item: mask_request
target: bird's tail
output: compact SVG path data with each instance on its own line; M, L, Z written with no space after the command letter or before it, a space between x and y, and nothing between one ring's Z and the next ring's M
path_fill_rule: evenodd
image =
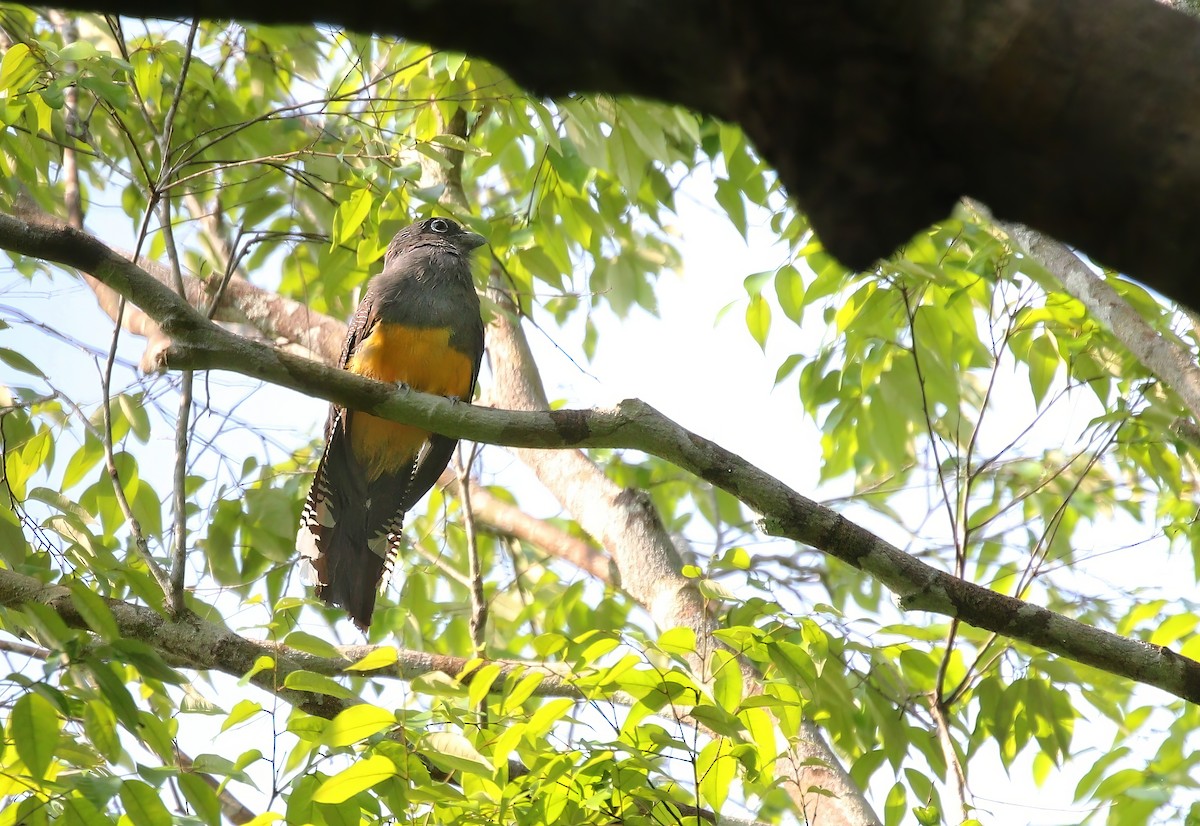
M329 605L342 607L364 633L368 630L378 592L392 568L401 540L404 512L400 511L381 521L378 514L372 514L364 491L352 491L340 479L336 490L328 483L324 460L320 466L302 513L297 539L302 575L308 584L316 586L316 595Z

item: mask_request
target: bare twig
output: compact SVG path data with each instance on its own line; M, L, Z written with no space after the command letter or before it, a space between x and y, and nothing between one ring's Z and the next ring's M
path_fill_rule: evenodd
M471 605L470 632L476 653L482 655L485 649L486 629L488 614L488 605L484 589L483 575L475 527L475 520L471 500L471 486L469 482L469 475L476 447L472 445L469 456L464 462L463 453L463 446L461 442L457 445L456 468L458 477L462 518L462 523L466 536L468 556L468 578L470 582Z
M193 371L184 370L181 377L179 401L175 432L175 464L173 480L174 540L171 555L171 585L167 600L168 610L177 615L184 610L187 545L187 498L186 485L190 421L193 396ZM189 29L179 78L160 132L159 146L162 163L154 189L159 209L159 219L176 292L182 300L187 301L187 291L174 237L170 196L162 193L175 172L170 162L175 120L184 91L200 21L194 18Z
M964 767L955 747L949 726L949 720L946 707L938 696L932 694L929 698L929 708L934 723L937 739L949 772L953 780L952 787L955 793L962 819L969 818L971 809L968 800L968 790Z
M186 486L190 421L193 396L193 371L185 370L181 375L179 398L174 440L175 462L173 480L174 542L171 553L170 576L171 582L167 600L168 608L174 615L184 610L184 599L187 547L187 495ZM171 222L170 198L159 200L160 224L163 232L167 254L175 277L176 288L182 299L186 301L186 293Z
M166 596L171 593L171 586L167 574L151 554L147 540L127 498L116 463L112 435L111 382L117 346L122 328L121 321L126 299L122 296L118 303L111 346L102 373L102 395L101 402L103 425L101 433L107 471L112 482L115 497L130 529L135 549Z

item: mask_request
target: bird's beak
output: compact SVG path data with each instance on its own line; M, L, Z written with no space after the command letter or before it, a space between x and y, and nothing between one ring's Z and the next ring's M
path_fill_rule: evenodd
M465 231L460 234L456 240L457 245L466 252L468 252L486 244L486 240L481 234Z

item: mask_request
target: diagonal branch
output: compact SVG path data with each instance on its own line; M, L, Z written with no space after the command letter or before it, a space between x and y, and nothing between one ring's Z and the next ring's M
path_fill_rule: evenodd
M1083 304L1092 316L1111 331L1144 366L1177 393L1195 421L1200 422L1200 369L1193 354L1177 342L1161 335L1104 279L1094 273L1068 246L1022 225L1000 221L995 224L1010 238L1010 243L1039 263L1060 282L1064 290Z
M1106 671L1159 688L1194 703L1200 703L1200 663L1166 648L1104 631L1042 608L964 581L925 564L844 517L802 495L730 451L680 427L641 401L624 401L612 410L563 410L544 412L516 412L485 409L403 389L396 389L243 339L212 324L166 287L92 237L68 228L48 228L0 214L0 248L93 272L120 293L134 299L177 343L163 355L171 368L226 369L382 417L464 439L513 446L546 448L595 447L638 449L656 455L728 491L762 516L761 526L767 533L793 539L836 557L876 578L899 596L901 608L943 614Z

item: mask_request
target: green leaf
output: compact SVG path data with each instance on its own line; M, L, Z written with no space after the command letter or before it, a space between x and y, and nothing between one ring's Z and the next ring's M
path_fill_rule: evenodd
M774 385L779 385L783 380L793 373L798 366L806 359L802 354L792 354L783 362L777 370L774 381Z
M903 783L895 783L885 799L884 808L886 826L899 826L904 816L907 802L907 794Z
M912 810L913 814L917 821L922 826L938 826L942 823L942 819L940 809L936 806L928 806L926 807L914 807Z
M748 226L745 203L741 190L728 179L717 179L715 197L718 203L725 211L727 216L745 240L747 236Z
M248 684L253 677L262 671L275 668L275 662L273 658L269 656L264 655L257 658L251 669L239 680L238 685L243 687Z
M70 584L71 599L72 603L90 629L106 641L112 641L121 638L121 632L112 613L104 599L82 583L77 581Z
M347 708L338 714L326 727L321 738L322 742L331 747L340 747L361 741L379 732L396 725L396 718L394 714L382 708L365 703Z
M778 641L768 646L768 654L771 661L793 686L799 686L804 685L811 686L816 683L817 676L816 669L809 654L801 646L785 641Z
M100 754L112 764L120 760L123 752L117 730L117 719L113 709L103 700L90 700L83 706L83 717L84 731L88 739Z
M135 826L169 826L172 822L172 818L156 790L141 780L131 779L123 781L119 794L126 813Z
M461 771L491 778L493 771L491 762L479 752L467 738L457 732L432 732L420 741L420 751L442 768L451 771Z
M349 242L351 237L365 221L373 204L372 192L364 186L354 190L348 198L339 204L334 217L332 239L332 244L334 248Z
M690 628L679 626L665 631L660 635L657 644L660 649L666 652L683 656L694 654L696 650L696 632Z
M1050 336L1042 335L1034 339L1028 354L1028 358L1030 382L1035 402L1040 407L1056 374L1060 361L1060 356Z
M760 295L755 295L750 298L747 308L745 317L747 328L753 338L764 351L771 324L771 311L769 303Z
M151 429L149 417L144 407L144 394L137 394L132 396L128 394L122 394L116 397L121 410L129 424L131 430L139 441L145 443L149 440Z
M398 654L396 648L392 646L379 646L354 663L345 667L345 671L369 671L387 667L395 664L398 660Z
M89 472L98 465L103 456L103 444L89 433L85 437L84 443L71 457L64 472L62 484L62 489L67 490L74 486L84 479ZM89 513L88 520L94 521Z
M30 47L24 42L15 42L7 49L0 64L0 90L21 91L37 74L36 60L32 57Z
M19 698L13 708L10 720L11 735L18 754L35 779L44 778L54 756L59 737L59 717L52 704L38 693L30 692Z
M41 378L45 378L45 374L31 361L23 355L7 348L0 347L0 361L6 364L13 369ZM16 44L20 46L25 44Z
M713 675L713 694L715 702L722 708L731 712L737 709L742 699L743 693L743 682L740 666L735 655L728 651L718 648L713 651L709 665Z
M214 790L199 776L190 772L181 772L177 780L184 796L191 805L197 817L209 826L220 826L221 820L221 805Z
M329 677L309 671L298 670L288 674L284 681L285 688L328 695L346 699L356 699L357 695Z
M335 658L340 657L340 653L336 647L327 641L303 631L291 631L284 640L285 644L300 651L324 658Z
M805 294L803 281L799 273L794 266L788 264L779 268L775 275L774 285L777 298L781 308L787 318L798 324L802 322L804 306Z
M223 732L241 723L262 711L262 706L258 702L247 699L242 699L234 706L227 716L220 729Z
M729 739L723 737L710 741L701 751L696 760L696 771L699 778L698 788L701 795L713 811L720 813L736 774L736 761L731 755L732 748Z
M525 674L515 686L505 691L503 702L502 713L510 714L515 712L528 699L544 680L544 675L539 672Z
M575 704L574 700L567 698L555 698L544 702L530 717L528 723L528 730L535 735L540 735L546 733L552 725L562 719Z
M396 763L382 755L377 754L358 760L346 769L327 779L318 787L312 798L314 803L338 804L386 779L397 775Z

